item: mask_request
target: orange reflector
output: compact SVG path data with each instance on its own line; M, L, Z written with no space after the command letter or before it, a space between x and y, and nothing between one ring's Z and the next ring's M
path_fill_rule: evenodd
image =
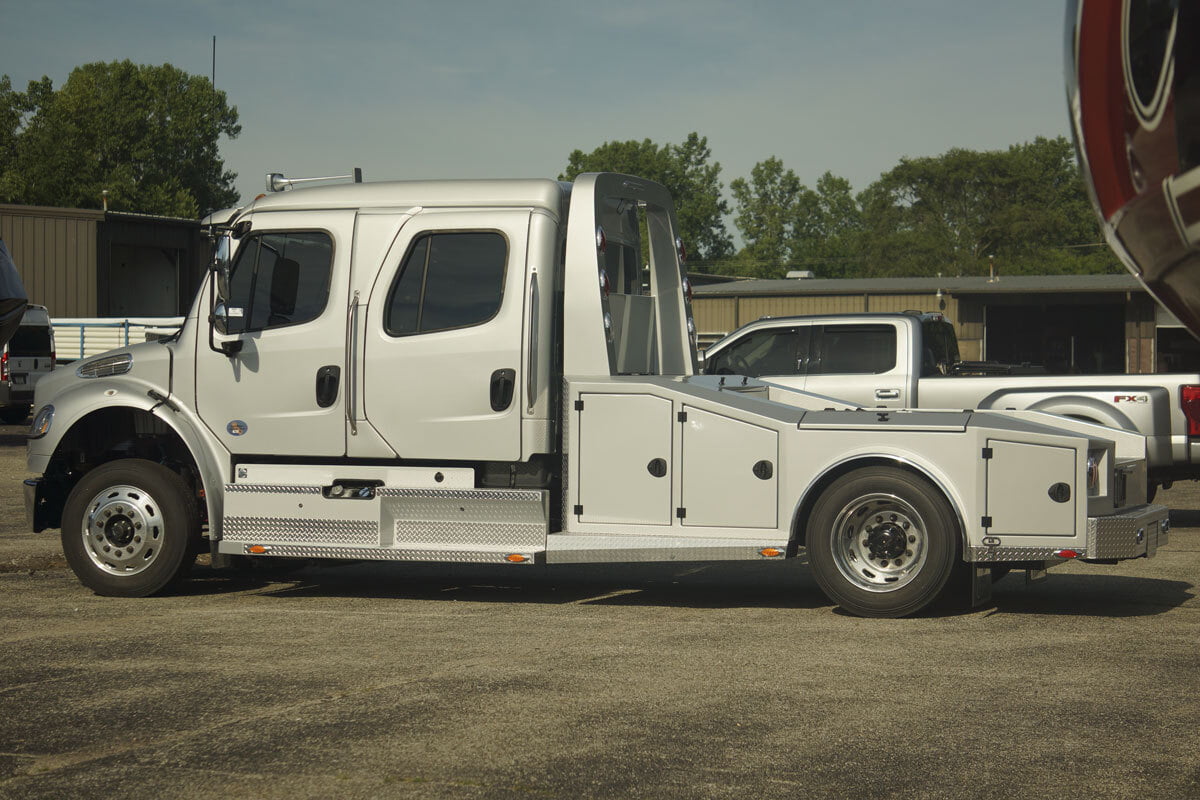
M267 547L260 545L252 545L247 548L247 552L254 554L265 554L267 551Z
M1068 549L1064 549L1062 550L1056 551L1055 556L1062 558L1071 559L1076 558L1079 556L1078 552Z
M783 555L783 551L769 546L768 548L764 548L759 551L760 555L770 558Z
M505 557L505 560L511 563L522 563L528 560L527 557L521 554L510 554Z

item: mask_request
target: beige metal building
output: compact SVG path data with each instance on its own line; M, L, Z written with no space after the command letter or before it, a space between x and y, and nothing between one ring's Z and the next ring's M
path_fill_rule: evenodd
M53 318L85 317L176 316L184 313L201 279L206 252L198 221L118 212L0 204L0 236L6 243L19 272L31 302L47 306Z
M693 307L702 347L742 325L765 316L898 311L941 311L956 326L962 359L1042 364L1053 372L1098 373L1185 371L1200 371L1200 349L1195 340L1128 275L1072 275L938 278L741 280L696 286Z

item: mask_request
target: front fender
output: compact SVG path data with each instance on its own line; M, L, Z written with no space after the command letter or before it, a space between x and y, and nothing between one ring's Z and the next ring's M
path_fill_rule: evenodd
M122 409L150 414L174 432L193 459L204 490L209 519L217 536L223 506L222 491L231 456L187 408L169 397L164 390L144 381L100 378L87 380L57 393L51 399L54 409L54 419L45 435L27 441L27 466L30 473L45 474L52 458L61 454L68 435L88 422L96 412Z

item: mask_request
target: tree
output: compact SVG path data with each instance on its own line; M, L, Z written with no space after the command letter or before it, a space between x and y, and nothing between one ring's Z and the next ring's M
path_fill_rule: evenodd
M108 191L109 208L192 218L235 203L239 197L232 184L237 175L225 169L217 147L221 135L233 139L241 132L236 108L227 105L225 93L214 89L205 77L190 75L170 65L155 66L137 65L127 61L87 64L76 68L56 92L48 78L31 83L25 93L13 92L7 75L0 86L0 200L32 204L93 208L101 206L103 189Z
M1011 147L1006 151L974 151L955 148L939 156L903 160L859 196L864 218L865 275L987 274L993 256L1004 272L1024 273L1121 271L1106 249L1089 247L1101 240L1069 142L1065 138L1039 139Z
M559 176L559 180L573 180L579 173L609 171L630 174L659 182L667 188L675 202L680 235L689 250L689 267L695 271L704 271L702 262L728 257L733 251L732 242L725 228L724 217L728 212L728 204L722 197L723 186L719 179L721 168L719 162L710 163L711 152L706 139L693 132L679 145L656 145L650 139L606 142L588 154L578 149L569 154L567 169Z
M797 251L802 251L805 226L809 224L817 208L817 195L806 187L791 169L785 169L782 161L773 156L754 165L749 180L737 178L730 185L736 208L735 223L745 242L735 267L740 273L754 277L782 278Z
M818 180L816 186L816 208L807 258L797 255L795 263L813 270L819 277L838 278L854 276L860 267L863 250L863 214L848 180L827 171Z

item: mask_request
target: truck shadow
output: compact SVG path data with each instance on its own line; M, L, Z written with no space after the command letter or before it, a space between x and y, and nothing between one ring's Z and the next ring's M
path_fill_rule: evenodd
M313 565L283 577L197 568L191 579L179 587L178 594L216 594L249 589L270 597L297 597L395 599L485 603L498 602L712 608L816 608L829 605L802 564L673 564L517 566L361 563Z
M730 609L737 608L817 609L832 608L805 565L799 559L783 563L559 565L515 567L472 565L356 563L309 566L282 577L198 568L192 579L180 587L179 594L217 594L244 590L275 598L293 597L420 600L424 601ZM1047 580L1026 586L1021 575L1011 575L995 585L991 601L971 610L951 599L917 616L930 618L1001 614L1118 618L1152 616L1165 613L1195 598L1193 585L1182 581L1114 575L1052 574Z

